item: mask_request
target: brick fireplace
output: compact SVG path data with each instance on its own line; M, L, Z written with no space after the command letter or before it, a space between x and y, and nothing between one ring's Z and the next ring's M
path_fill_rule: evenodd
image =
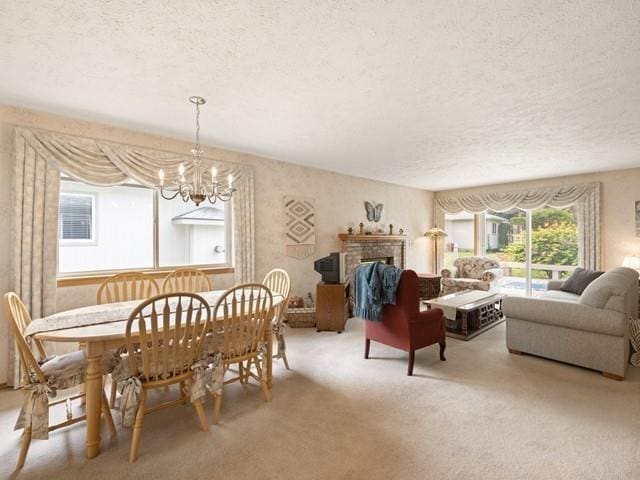
M364 262L373 261L380 261L394 265L400 268L405 268L406 260L406 243L407 237L403 235L356 235L340 234L339 237L342 243L342 252L346 252L346 275L353 283L353 275L357 266Z

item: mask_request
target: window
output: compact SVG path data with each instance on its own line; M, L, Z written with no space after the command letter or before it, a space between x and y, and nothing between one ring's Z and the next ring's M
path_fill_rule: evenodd
M497 260L504 274L498 287L501 292L513 295L540 296L546 289L549 280L562 280L568 277L578 264L578 228L575 207L560 208L542 207L532 211L526 211L515 208L504 212L487 211L476 215L466 212L455 214L445 214L445 229L447 236L444 240L444 268L451 268L455 259L462 256L481 255Z
M487 211L484 215L486 228L489 229L489 224L496 226L496 235L489 235L485 246L486 256L498 262L502 268L504 276L500 281L499 287L501 292L524 296L527 288L527 274L524 248L526 244L527 226L527 215L525 211L517 209L513 209L505 212Z
M475 218L474 214L464 212L456 214L445 214L445 229L447 236L444 240L444 268L451 268L455 259L464 256L473 256L475 253Z
M573 207L560 209L544 207L528 212L516 209L506 212L486 212L485 217L486 224L493 222L499 224L499 235L495 238L489 235L486 247L487 255L499 262L504 271L504 276L501 281L500 289L503 293L538 296L543 293L549 280L565 279L578 264L578 245L576 213Z
M179 201L168 201L161 199L158 205L158 219L159 267L182 265L228 264L226 247L228 243L227 235L231 232L226 227L227 203L203 204L197 208L192 202L186 203Z
M229 207L227 203L209 204L198 206L176 200L170 201L162 199L157 191L135 184L106 187L98 187L63 178L61 184L59 220L58 273L64 275L92 272L108 272L120 270L172 268L182 266L231 266Z
M575 207L560 208L544 207L531 212L532 229L531 240L531 261L532 295L536 296L543 293L549 280L562 280L567 278L578 265L578 227Z
M62 193L60 196L59 219L59 240L62 242L93 242L95 239L95 234L96 196L90 194Z

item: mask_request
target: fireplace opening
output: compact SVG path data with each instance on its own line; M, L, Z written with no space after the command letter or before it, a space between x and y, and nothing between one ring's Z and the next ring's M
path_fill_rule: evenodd
M386 264L389 265L393 265L394 263L394 257L392 256L390 257L380 257L362 258L360 262L361 265L366 264L377 262L381 262Z

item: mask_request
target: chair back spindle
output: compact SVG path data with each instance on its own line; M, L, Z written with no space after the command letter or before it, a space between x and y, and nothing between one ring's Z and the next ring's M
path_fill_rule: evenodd
M283 300L277 307L274 318L275 319L280 322L284 320L284 316L287 310L290 293L291 284L289 275L285 270L277 268L270 271L264 278L263 283L273 294L282 294Z
M188 292L195 293L210 291L213 289L211 280L209 276L201 270L189 268L179 269L172 272L164 279L162 286L162 293Z
M136 300L144 300L159 294L159 288L157 282L150 275L140 272L126 272L114 275L105 280L100 286L97 293L97 304L111 303Z
M162 294L146 300L131 313L125 331L127 351L136 353L129 356L132 373L136 376L141 375L144 382L159 382L174 377L189 374L192 365L201 358L204 339L211 328L211 316L209 306L204 298L196 294L188 293Z
M23 386L29 384L33 373L41 383L46 384L46 380L45 376L40 368L40 364L38 360L43 361L47 358L43 343L33 338L29 343L24 336L24 331L31 321L31 318L24 304L15 292L9 292L4 295L3 301L3 305L9 324L14 336L18 349L19 355L23 370ZM38 359L32 350L31 345L35 346L37 350Z
M240 358L250 355L255 354L264 335L264 330L270 319L273 302L272 295L268 288L260 284L243 284L230 289L221 296L214 308L214 317L217 323L218 332L221 337L220 348L224 358Z

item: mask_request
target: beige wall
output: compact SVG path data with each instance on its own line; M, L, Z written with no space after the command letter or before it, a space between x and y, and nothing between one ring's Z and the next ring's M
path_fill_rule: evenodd
M431 223L433 193L425 191L372 181L294 165L260 157L204 146L205 157L253 165L255 175L256 227L256 280L260 279L273 267L283 267L291 274L293 291L297 294L315 293L315 285L320 277L313 270L313 260L341 248L336 236L349 226L366 221L363 200L372 200L385 204L382 221L404 229L409 238L408 267L421 271L430 271L430 257L427 253L427 240L421 236ZM74 135L91 137L164 150L188 153L192 147L191 143L100 124L92 123L19 108L0 106L0 213L4 227L0 234L0 282L0 292L10 290L11 246L10 228L12 224L11 205L12 146L13 128L17 125L47 129ZM316 198L317 249L315 255L303 260L298 260L284 256L282 198L286 195L297 195ZM60 288L58 292L58 311L89 304L95 301L96 286ZM7 326L3 316L0 320L0 382L5 382L7 342ZM232 278L228 275L213 278L215 285L221 288L231 286Z
M478 193L511 191L544 186L592 182L596 181L601 183L601 225L602 265L604 269L609 269L620 265L625 255L635 254L640 256L640 238L635 238L635 209L634 202L640 199L640 167L635 169L619 170L600 173L560 177L550 179L494 185L475 188L441 191L436 193L434 197Z

